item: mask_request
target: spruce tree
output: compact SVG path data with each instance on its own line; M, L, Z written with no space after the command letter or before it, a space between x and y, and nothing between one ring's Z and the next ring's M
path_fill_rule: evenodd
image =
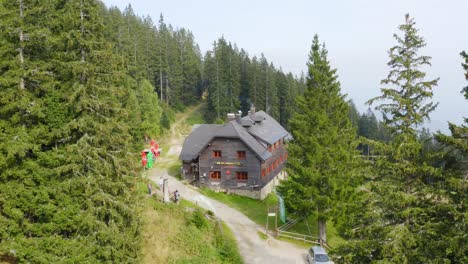
M350 220L351 227L346 234L350 240L347 246L341 247L341 253L349 262L369 262L378 261L396 263L428 263L435 259L446 259L443 252L444 242L440 239L443 234L439 224L434 220L438 215L446 213L445 207L440 204L441 195L434 186L442 180L440 170L432 166L433 155L424 155L421 141L418 140L418 127L426 120L437 105L431 101L433 94L432 90L439 79L425 80L426 73L420 67L430 65L430 57L419 55L419 49L426 45L425 41L418 33L413 20L406 14L404 23L398 27L402 35L394 34L397 44L389 50L390 61L388 63L390 70L389 76L380 83L385 86L381 89L382 95L368 101L371 105L380 100L383 102L375 107L383 112L385 124L391 132L392 140L387 144L376 144L376 151L379 157L373 165L374 171L367 184L360 188L362 196L356 203L354 218Z
M290 142L288 150L289 154L287 169L289 175L287 180L281 183L279 190L284 197L288 208L291 212L299 217L316 216L318 220L320 238L326 242L326 221L330 219L335 208L339 205L339 201L346 200L352 183L353 169L355 165L355 131L348 117L349 106L341 92L340 85L337 79L336 69L332 69L327 58L327 50L319 42L317 34L313 40L312 48L310 53L308 65L307 88L303 96L297 98L295 110L289 124L294 140Z
M468 118L464 117L464 124L458 125L449 122L449 128L451 133L450 137L439 132L435 135L436 140L445 147L445 151L442 162L444 171L444 181L439 186L440 190L445 194L444 197L448 202L446 206L448 212L450 216L443 227L444 233L444 239L450 260L454 263L464 263L468 261L468 249L457 245L463 245L468 243L466 221L466 207L468 200L466 178L468 170ZM465 71L465 77L468 82L468 56L464 51L460 54L464 59L462 66ZM468 101L468 86L462 89L462 93ZM442 221L447 218L445 215L440 215Z

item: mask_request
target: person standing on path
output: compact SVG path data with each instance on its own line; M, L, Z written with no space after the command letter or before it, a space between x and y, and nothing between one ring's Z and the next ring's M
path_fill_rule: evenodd
M179 190L175 190L174 195L174 200L176 204L179 204L180 196L179 192L177 191Z

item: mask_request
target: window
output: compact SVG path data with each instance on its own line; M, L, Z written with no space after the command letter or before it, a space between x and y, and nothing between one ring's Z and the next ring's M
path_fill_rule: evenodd
M214 150L213 153L213 157L218 158L222 157L222 152L219 150Z
M275 168L274 167L274 163L272 163L271 166L271 171L273 172Z
M266 169L262 169L262 177L266 177Z
M277 143L275 141L274 145L274 149L278 148L277 147Z
M268 151L271 152L272 152L272 146L270 145L268 145Z
M237 151L237 158L240 159L245 159L246 157L246 152L244 151Z
M270 167L268 165L267 170L267 174L270 174Z
M283 163L283 156L280 156L280 162Z
M219 171L211 171L210 174L210 179L213 180L220 180L221 178L221 172Z
M246 172L236 172L237 180L240 181L247 181L248 179L248 173Z
M280 166L279 165L279 160L276 160L276 167Z

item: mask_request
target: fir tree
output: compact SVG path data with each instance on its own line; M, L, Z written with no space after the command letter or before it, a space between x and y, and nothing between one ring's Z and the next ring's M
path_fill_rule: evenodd
M340 85L337 79L336 69L332 69L327 58L327 50L319 42L317 34L314 38L308 64L307 89L303 95L297 98L295 111L289 125L294 139L289 145L289 157L287 170L289 174L288 180L282 183L279 190L284 197L289 210L301 218L311 215L316 215L319 222L319 233L322 240L326 241L326 221L331 218L333 210L340 200L345 200L352 182L355 154L355 132L348 117L349 106L341 93Z
M450 217L443 227L444 229L444 238L450 260L454 263L463 263L468 261L468 254L467 249L456 245L463 245L468 243L466 235L467 231L466 224L466 205L468 201L466 178L468 170L468 118L465 117L464 124L458 125L449 122L449 128L451 132L451 136L445 135L439 132L435 135L436 141L445 146L445 154L442 161L445 179L439 186L448 202L446 206ZM461 55L464 59L462 66L465 71L465 77L468 81L468 57L466 53L462 51ZM468 86L462 89L465 99L468 99ZM442 221L447 216L441 214Z
M341 248L341 253L349 262L368 262L379 261L395 263L426 263L436 259L447 259L444 242L440 239L443 234L441 227L442 223L434 220L438 215L447 213L446 207L440 204L441 194L435 187L442 180L440 171L432 166L433 156L424 155L421 141L418 140L418 127L427 119L436 106L432 101L432 88L437 85L437 80L425 80L425 73L419 68L430 64L430 57L418 55L418 50L426 45L424 39L419 36L413 20L406 14L404 24L398 27L403 35L394 35L398 45L391 48L389 53L390 59L388 64L391 69L387 78L382 81L383 87L381 96L372 99L368 102L384 101L375 108L382 111L386 125L390 130L392 138L389 144L376 144L376 150L381 157L375 161L373 175L361 189L362 195L361 199L356 201L356 212L354 219L350 219L351 227L346 234L350 240L347 246Z

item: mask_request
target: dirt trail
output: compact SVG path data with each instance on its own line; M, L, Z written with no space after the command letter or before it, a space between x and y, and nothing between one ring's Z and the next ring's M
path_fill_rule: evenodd
M184 184L175 178L169 175L167 170L162 164L168 162L174 162L177 158L180 152L184 140L183 131L184 122L187 117L195 111L199 110L201 106L197 106L184 113L180 113L176 115L176 120L171 129L171 136L165 140L170 143L170 147L166 155L156 162L155 168L150 171L149 178L158 184L160 177L168 178L169 191L178 190L183 198L197 204L206 209L213 211L215 215L227 224L233 232L238 242L241 254L245 263L251 264L260 264L267 263L272 264L301 263L305 263L305 258L306 250L289 243L269 238L265 240L260 239L258 233L262 228L240 212L222 203L207 197L199 193L195 187Z

